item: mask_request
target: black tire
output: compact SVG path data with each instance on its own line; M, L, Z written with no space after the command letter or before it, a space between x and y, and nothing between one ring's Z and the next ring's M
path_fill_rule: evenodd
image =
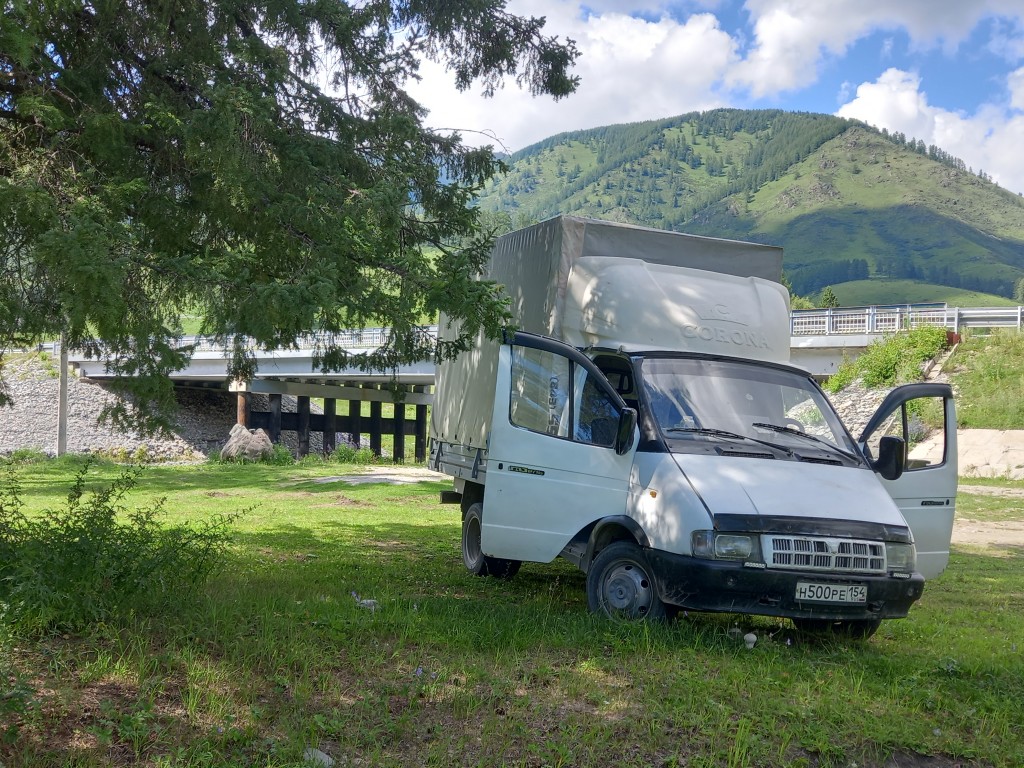
M511 579L517 574L521 566L520 561L489 557L483 554L481 544L482 522L482 505L479 501L469 506L463 518L462 531L462 554L465 567L472 573L479 576L491 576L504 579Z
M823 637L831 637L858 640L866 640L873 636L880 627L881 619L853 620L802 619L792 619L793 623L797 630L805 634Z
M630 541L616 541L601 550L588 569L586 584L589 610L596 613L602 613L612 619L657 621L666 618L666 608L659 596L649 563L641 547Z

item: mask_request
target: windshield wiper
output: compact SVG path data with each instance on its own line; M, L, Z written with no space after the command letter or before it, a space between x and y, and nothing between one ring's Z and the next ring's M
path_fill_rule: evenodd
M862 458L851 452L845 450L824 439L790 427L786 427L764 422L754 422L751 426L770 430L774 432L800 437L820 444L833 451L858 463L862 462Z
M765 440L720 429L704 428L676 427L670 427L665 429L666 432L678 432L711 436L729 439L750 441L761 444L782 452L790 456L794 455L793 451L785 446Z

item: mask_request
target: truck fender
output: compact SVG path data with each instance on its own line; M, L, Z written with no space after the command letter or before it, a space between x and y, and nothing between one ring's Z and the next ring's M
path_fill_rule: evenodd
M591 562L603 548L614 541L623 540L632 540L645 549L650 547L650 540L640 524L634 519L625 515L615 515L600 519L594 525L589 537L586 553L583 563L584 571L588 570Z

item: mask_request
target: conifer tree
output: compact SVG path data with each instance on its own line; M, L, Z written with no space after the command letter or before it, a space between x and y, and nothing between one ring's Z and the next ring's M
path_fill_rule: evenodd
M566 96L576 89L575 45L543 34L544 20L507 13L504 0L348 0L281 0L272 4L213 0L178 3L41 0L5 3L0 36L0 350L62 335L67 344L110 356L114 369L135 375L133 386L144 402L165 408L173 401L167 373L185 362L191 351L174 346L183 312L202 317L202 331L230 344L229 376L245 379L254 373L248 339L270 348L288 347L308 332L381 325L394 329L384 349L357 360L327 341L317 361L328 371L357 363L384 370L426 356L451 357L482 328L496 335L506 314L494 285L473 280L489 249L469 201L500 165L490 149L467 149L458 134L429 129L424 111L405 90L424 57L445 63L459 88L481 87L486 96L510 78L536 95ZM460 338L439 346L420 326L441 310L462 323Z

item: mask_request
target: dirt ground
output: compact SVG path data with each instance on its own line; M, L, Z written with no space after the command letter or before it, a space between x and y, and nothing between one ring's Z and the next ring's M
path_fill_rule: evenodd
M1024 521L1019 520L1009 521L979 521L963 518L958 515L955 520L952 538L952 543L988 547L1024 547ZM962 493L997 496L1011 498L1024 498L1024 488L1013 488L960 484L957 490Z

